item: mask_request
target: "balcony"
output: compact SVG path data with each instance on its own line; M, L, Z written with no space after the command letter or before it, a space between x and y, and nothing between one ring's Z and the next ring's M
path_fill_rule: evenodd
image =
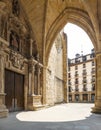
M95 87L92 87L92 91L95 91Z
M75 77L78 77L80 75L76 74L75 73Z
M83 72L82 75L85 76L87 75L87 72Z
M95 83L95 79L91 79L91 83Z
M71 82L68 82L68 85L71 85Z
M75 81L75 84L79 84L79 82L77 81Z
M84 86L83 91L87 91L87 87L85 87Z
M83 80L82 83L85 84L87 83L87 80Z
M79 92L79 88L75 88L75 91L78 92Z
M69 92L72 92L72 88L73 87L69 86Z
M68 75L68 78L71 78L71 75Z
M93 75L95 75L95 70L92 70L91 73Z

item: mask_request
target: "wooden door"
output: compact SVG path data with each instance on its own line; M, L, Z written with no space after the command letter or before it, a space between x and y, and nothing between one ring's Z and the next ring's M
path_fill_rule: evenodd
M10 111L14 111L23 110L24 108L24 76L14 72L7 70L5 70L5 92L6 94L5 99L5 103L7 107L9 110Z
M24 80L23 75L21 75L17 73L15 73L15 110L23 110L24 108L24 86L23 88L24 84Z
M14 73L7 70L5 72L5 92L6 94L5 99L5 103L6 105L9 110L9 111L13 111L14 109Z

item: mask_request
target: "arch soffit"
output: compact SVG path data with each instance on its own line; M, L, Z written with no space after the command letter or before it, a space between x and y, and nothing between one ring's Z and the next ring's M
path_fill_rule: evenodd
M92 24L88 15L83 11L76 9L70 8L66 8L58 17L51 26L47 34L46 39L46 51L45 49L46 53L46 65L48 61L48 59L52 45L57 35L60 31L68 22L73 23L77 25L83 29L88 35L90 37L95 49L96 52L97 46L97 42L95 32Z

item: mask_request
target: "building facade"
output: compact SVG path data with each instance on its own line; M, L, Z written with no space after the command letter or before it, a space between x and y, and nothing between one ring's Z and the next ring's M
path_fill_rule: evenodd
M95 96L95 83L96 79L95 72L96 67L95 64L95 54L93 49L92 48L91 54L81 56L78 54L75 55L77 56L73 59L69 59L68 70L68 86L69 98L69 102L94 102Z
M47 101L47 86L46 79L47 69L49 61L49 57L51 49L55 39L58 34L68 22L73 23L81 27L87 33L91 40L94 46L96 56L95 60L96 66L96 89L95 104L92 111L96 113L101 113L101 10L101 0L67 0L42 0L42 3L38 0L1 0L0 3L0 117L4 117L8 115L8 108L11 110L16 110L20 109L29 110L34 110L42 106L46 105ZM65 103L68 101L67 86L67 71L65 71L67 67L66 65L67 63L66 54L66 47L64 43L63 50L64 50L63 55L63 72L64 98ZM10 95L10 98L6 97ZM11 93L12 90L13 96ZM11 79L8 78L11 77ZM21 96L18 95L21 94Z

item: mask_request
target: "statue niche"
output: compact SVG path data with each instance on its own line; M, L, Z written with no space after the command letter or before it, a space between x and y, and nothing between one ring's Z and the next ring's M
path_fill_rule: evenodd
M39 58L37 46L36 42L34 40L33 45L32 54L35 60L39 61Z
M11 30L10 37L10 47L16 51L19 51L19 45L20 41L19 37L16 32L12 31Z
M19 4L18 0L13 0L12 3L12 12L15 16L19 16L20 10Z
M7 27L8 15L9 11L7 7L6 3L0 1L0 36L5 39L7 40Z

